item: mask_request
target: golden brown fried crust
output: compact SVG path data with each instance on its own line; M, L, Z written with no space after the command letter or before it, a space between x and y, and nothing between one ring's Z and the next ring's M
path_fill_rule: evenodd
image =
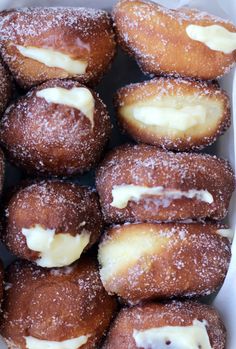
M155 79L141 83L131 84L120 89L115 96L115 103L118 120L122 129L136 141L158 146L169 150L188 151L201 149L211 144L222 134L228 129L231 123L229 96L215 84L179 78L176 79L168 77ZM122 114L120 109L125 106L132 105L139 102L144 102L154 98L161 99L168 96L173 98L182 96L183 97L191 96L195 102L201 104L201 100L207 98L209 102L216 101L221 104L222 114L217 122L210 129L205 128L197 134L192 131L194 127L188 131L182 132L180 137L166 133L165 135L158 134L156 127L146 127L145 124L140 125L136 120L130 120Z
M9 74L2 63L1 58L0 60L0 97L1 95L0 104L0 116L2 116L3 112L4 112L11 97L12 88L10 76Z
M10 200L6 208L6 211L4 239L7 246L14 254L22 258L32 261L37 260L41 255L37 252L33 251L28 248L25 237L22 233L23 228L29 229L39 225L46 229L55 229L55 234L69 234L73 236L86 232L90 233L90 241L86 248L87 251L98 239L101 233L103 226L102 216L97 194L91 189L74 184L60 181L42 181L23 188L16 192Z
M28 46L51 49L68 55L74 59L88 60L88 66L85 74L72 76L77 80L83 83L94 83L101 77L109 65L115 53L116 46L110 17L106 11L81 8L25 8L23 9L4 11L0 14L0 42L3 58L9 67L18 84L25 88L29 88L48 80L58 78L67 78L72 77L69 73L59 68L49 67L35 60L22 56L17 49L15 45Z
M207 329L212 349L225 349L226 345L226 331L218 313L212 307L198 303L192 302L180 302L175 301L164 304L152 303L146 305L133 307L133 308L122 309L118 315L110 331L103 349L137 349L133 335L133 330L145 330L151 328L167 326L188 326L192 325L194 320L206 320L208 324Z
M99 161L102 152L109 138L111 129L111 122L105 106L96 93L91 91L95 100L94 119L94 127L91 127L91 122L82 112L74 108L60 104L49 103L43 98L37 97L36 94L40 90L53 87L61 87L66 89L70 89L74 87L84 87L80 83L70 80L53 80L43 84L27 93L27 95L21 98L8 108L0 124L0 141L6 150L11 161L15 164L22 167L27 171L47 174L69 176L87 171Z
M156 149L156 147L141 144L136 146L126 145L116 148L108 154L98 169L96 179L96 184L105 220L108 223L116 223L142 221L173 221L187 219L194 219L211 218L216 220L220 220L226 216L230 199L235 187L235 182L234 175L230 166L227 162L214 156L190 153L177 153L167 152ZM166 189L175 189L183 191L187 191L192 189L201 190L207 190L213 197L214 201L210 204L206 202L184 197L177 199L168 200L155 198L152 200L143 198L137 202L133 201L129 201L126 207L121 209L111 206L113 200L112 193L113 187L122 184L145 186L149 187L162 186Z
M217 230L221 228L215 224L207 224L195 223L189 224L177 223L157 224L143 223L141 224L127 224L110 228L100 244L99 251L99 258L101 265L101 276L105 289L111 294L115 294L132 304L145 300L170 298L173 297L190 297L210 294L218 289L223 282L227 272L231 256L231 250L230 243L228 239L218 234ZM126 262L122 263L122 259L119 266L116 260L116 248L121 248L121 246L126 246L128 256L130 252L131 259L125 258ZM141 234L143 241L149 241L151 246L141 253L139 251L139 247L142 251L142 245L138 246L135 242L132 249L132 241L136 242ZM110 264L105 262L108 256L106 249L107 246L114 246L110 248ZM109 276L104 278L107 267L110 271ZM136 250L138 260L132 260ZM102 257L105 251L105 257L103 261ZM112 271L112 266L116 269Z
M11 265L7 272L7 289L3 305L4 313L4 318L1 325L1 334L7 341L9 347L16 347L20 349L26 349L24 336L31 336L41 340L58 341L62 341L90 334L88 341L83 347L89 349L97 346L108 327L115 310L116 306L115 300L106 293L100 280L97 265L94 259L90 256L83 256L79 262L69 267L49 270L37 267L27 262L19 261Z
M230 22L206 13L193 9L182 8L178 10L171 10L163 7L155 3L144 0L122 0L118 2L113 11L113 15L118 41L121 45L130 55L135 57L143 71L156 75L160 74L160 72L171 74L193 77L209 80L216 78L225 74L236 61L236 50L229 54L224 54L223 52L212 50L202 43L191 39L186 32L186 27L191 24L203 26L220 25L232 32L236 32L236 27Z

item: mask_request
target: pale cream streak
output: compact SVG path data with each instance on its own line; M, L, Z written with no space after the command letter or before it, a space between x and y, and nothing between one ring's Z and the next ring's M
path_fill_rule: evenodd
M144 124L165 127L182 131L184 131L196 125L204 124L206 120L206 110L203 106L199 105L193 106L186 106L181 108L169 107L145 106L139 106L131 108L134 118Z
M31 336L25 337L27 349L77 349L87 343L88 339L91 336L87 335L86 336L82 336L75 338L58 342L60 341L54 341L40 340L36 338Z
M222 26L218 25L204 26L195 25L191 24L186 27L186 32L189 37L193 40L198 41L204 44L208 47L213 50L222 52L226 54L232 53L236 48L236 33L231 32Z
M85 74L88 64L88 62L84 60L74 59L68 55L51 49L42 48L30 46L25 47L20 45L16 45L19 52L25 57L30 58L44 64L49 67L62 69L70 74L74 75L78 75Z
M112 192L113 202L112 200L111 206L121 209L125 208L130 200L136 202L145 197L153 197L154 199L159 197L172 200L177 199L184 197L192 199L196 199L210 204L214 201L212 195L206 190L198 190L192 189L187 191L175 190L169 190L165 189L161 186L155 187L150 187L134 185L128 185L124 184L118 185L113 187Z
M90 90L84 87L74 87L70 89L67 89L59 87L51 87L53 88L48 88L40 90L36 93L37 97L44 98L48 103L52 103L64 105L80 110L90 121L92 128L94 125L94 115L95 103L94 98Z
M188 326L167 326L156 328L152 328L144 330L134 330L133 335L137 348L150 349L158 349L162 348L177 349L212 349L206 327L207 322L205 320L202 322L195 319L192 325Z
M41 225L36 225L33 227L28 229L24 228L22 229L22 233L26 238L27 245L29 249L40 253L40 258L36 261L37 265L44 267L60 267L69 265L75 261L75 260L79 259L84 249L88 244L90 240L90 233L83 231L79 234L73 236L69 234L55 234L55 229L44 229Z

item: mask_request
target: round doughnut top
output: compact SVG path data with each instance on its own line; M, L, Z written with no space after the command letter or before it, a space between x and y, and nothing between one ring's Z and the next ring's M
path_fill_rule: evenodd
M48 32L53 28L63 27L63 29L72 30L79 30L84 39L94 35L94 27L98 29L104 25L110 24L110 15L105 11L96 9L77 7L33 7L31 8L22 8L3 11L0 16L0 26L1 40L16 40L18 44L25 44L29 38L36 37Z
M137 348L133 335L134 329L139 331L166 326L191 326L194 320L202 321L204 320L208 322L206 328L213 349L224 349L226 341L226 332L223 324L217 312L210 306L194 302L188 302L173 301L161 304L155 303L151 303L130 308L122 309L115 321L111 329L104 347L104 349L124 349L128 348L133 349Z
M115 302L113 298L107 295L100 280L97 264L94 257L90 256L84 256L76 263L69 267L47 270L23 261L17 261L10 266L7 271L7 288L6 295L3 306L4 312L4 319L1 329L1 335L11 343L15 343L15 346L26 349L24 336L31 336L41 340L58 341L62 341L85 335L90 335L87 348L94 343L97 336L100 338L107 327L109 323L115 307Z

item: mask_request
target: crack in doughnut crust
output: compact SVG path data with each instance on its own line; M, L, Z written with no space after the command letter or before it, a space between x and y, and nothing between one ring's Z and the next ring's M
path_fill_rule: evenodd
M187 302L173 301L164 304L152 303L131 308L125 308L120 311L111 328L105 343L102 349L136 349L137 347L133 336L134 330L140 330L140 331L152 328L160 328L166 326L191 326L194 320L205 321L207 331L212 349L226 349L226 331L224 326L217 311L211 307L207 305L194 302Z
M141 83L131 84L120 89L115 98L118 120L122 129L128 133L134 140L161 147L165 149L182 151L197 150L201 149L208 145L212 144L219 136L225 132L230 125L230 106L229 99L225 92L215 85L191 80L168 78L159 78ZM169 116L169 122L165 121ZM174 118L173 113L177 113Z
M105 157L97 172L96 179L96 185L100 198L100 202L106 223L117 223L141 221L172 221L190 219L197 220L207 218L218 220L222 219L226 216L230 199L235 187L235 180L234 175L230 166L226 161L206 154L182 153L177 153L167 152L159 150L152 146L140 144L135 146L129 145L124 145L113 150ZM147 189L153 188L161 191L159 195L154 194L128 198L125 205L114 205L114 192L116 188L124 189L122 194L127 194L126 185L134 188L134 194L140 187ZM123 199L120 193L119 200Z
M86 335L90 335L83 349L96 348L108 327L116 309L116 303L113 297L108 296L101 283L96 261L92 256L87 255L81 258L80 261L69 267L57 269L44 269L23 261L17 261L8 268L6 281L8 286L5 294L5 298L3 303L4 317L1 326L1 334L6 341L9 348L27 349L25 337L33 337L40 340L57 341L62 341Z
M48 80L58 78L73 78L83 83L94 83L98 81L108 67L115 53L115 43L111 20L109 15L106 11L83 8L70 8L63 7L59 8L25 8L0 12L0 44L3 58L19 85L27 89ZM48 66L41 61L21 53L17 46L25 48L40 48L60 53L75 61L80 61L85 64L86 69L84 73L77 74L68 71L62 67L54 66L56 60L49 60L53 64Z
M118 2L113 11L113 15L118 41L121 46L132 56L136 58L142 70L147 73L157 75L164 73L210 80L221 76L228 72L235 63L236 59L236 50L228 54L211 49L201 42L191 39L186 32L186 28L190 25L208 26L217 25L221 26L234 33L236 32L236 27L228 21L195 9L181 8L178 10L170 10L155 3L143 0L122 0Z
M99 97L96 93L77 82L72 80L61 80L57 79L45 83L33 89L10 106L6 111L0 123L0 140L12 162L29 172L37 172L59 176L68 176L85 172L95 165L99 160L102 152L109 138L111 129L111 123L106 107ZM94 109L93 116L94 124L91 128L91 121L84 115L82 111L70 106L62 104L49 102L44 98L39 97L37 93L45 89L57 87L69 90L76 88L83 88L89 90L94 100Z
M62 266L70 264L80 257L79 254L80 246L83 252L89 249L98 239L102 231L103 223L97 193L86 187L82 187L76 184L55 180L36 182L18 191L12 196L5 209L5 229L3 238L8 248L17 256L37 263L42 263L43 259L37 248L41 241L40 236L47 231L55 233L45 241L51 246L42 247L42 251L46 251L50 261L52 255L52 262L60 264L52 266ZM73 245L68 249L66 245L67 241L67 237L81 237L82 241L78 241L76 248L78 252L72 250ZM28 232L32 231L32 238L35 236L36 249L32 249L29 244L31 240L26 239L24 232ZM53 244L52 238L58 237L63 237L56 249L52 250ZM83 237L88 236L87 244L83 247Z
M2 63L1 58L0 61L0 97L1 95L0 104L0 118L4 112L11 97L12 87L9 73L7 71Z
M215 224L189 223L167 223L163 224L145 223L127 224L110 228L100 243L98 258L101 266L100 273L104 287L111 294L115 294L132 304L145 300L178 297L189 297L212 294L223 282L228 269L231 255L230 241L218 233L220 227Z

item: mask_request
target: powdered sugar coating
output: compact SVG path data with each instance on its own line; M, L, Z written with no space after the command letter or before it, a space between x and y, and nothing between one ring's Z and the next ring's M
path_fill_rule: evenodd
M195 9L183 8L176 10L169 9L150 1L140 0L120 0L114 8L113 14L118 40L122 46L128 53L136 58L142 70L147 73L157 75L161 73L165 73L177 76L183 76L194 77L209 80L223 75L228 72L235 63L235 52L227 55L221 52L213 51L203 44L190 39L185 31L187 25L192 24L202 25L203 26L217 24L224 27L232 32L236 32L236 27L228 21Z
M105 220L110 223L115 223L141 221L173 221L187 219L196 219L209 218L220 220L226 216L230 199L235 186L235 180L234 175L230 166L226 161L219 159L214 156L190 153L176 153L161 151L154 147L140 144L135 146L129 145L124 145L115 149L109 153L100 166L97 173L96 183ZM200 190L207 190L213 197L213 203L208 203L194 199L183 198L177 199L167 199L164 197L145 197L138 201L129 201L127 206L121 209L111 206L112 200L112 190L115 185L131 184L150 187L161 186L168 190L175 189L184 191L193 189Z
M3 112L4 112L11 97L11 84L10 77L8 73L0 60L0 97L1 95L0 104L0 116L2 116Z
M190 326L196 318L199 321L207 320L207 330L212 348L213 349L225 349L226 341L226 331L218 313L212 308L206 305L194 302L185 302L175 301L162 304L153 303L138 306L121 310L114 323L110 331L103 349L137 349L133 335L134 328L139 331L151 328L167 326Z
M92 129L90 121L80 110L61 104L49 103L43 98L37 97L37 91L52 87L61 87L67 89L84 86L79 83L71 80L53 80L43 84L27 93L27 96L21 98L10 106L6 111L0 125L1 142L13 162L28 171L67 176L84 172L88 170L97 163L108 140L110 133L111 126L110 119L105 106L96 93L91 91L95 101L94 118L94 126Z
M52 181L47 181L37 182L17 191L11 198L5 210L5 225L4 240L9 249L17 256L33 261L39 258L39 253L31 250L27 247L26 239L22 232L22 229L29 229L39 225L44 229L55 230L55 234L69 234L73 236L84 234L90 234L89 243L86 247L87 251L98 239L102 231L103 223L97 194L92 190L86 187L82 187L74 183L64 182L56 180Z
M178 297L191 297L210 294L218 289L223 282L230 262L231 252L229 240L217 234L218 225L214 224L190 223L170 223L162 224L140 223L113 227L108 230L99 247L99 258L101 265L101 276L104 286L109 293L117 295L132 304L145 300ZM119 261L115 249L126 245L126 250L125 262ZM141 245L137 246L136 241L142 236L143 243L149 241L150 245L140 254ZM137 259L133 259L136 251Z
M186 151L193 150L199 150L215 142L217 138L229 128L231 123L230 116L230 102L227 94L216 85L210 84L206 82L180 78L161 77L140 83L132 84L126 86L118 90L115 101L118 119L122 128L133 138L138 142L142 142L158 146L168 150ZM152 106L154 102L162 102L166 104L165 100L172 101L181 104L182 102L182 107L189 106L203 105L206 110L206 120L205 125L196 125L184 131L171 130L167 128L150 125L146 125L130 118L122 110L123 107L148 102L150 100ZM215 111L217 107L220 111L217 119L210 113L211 109ZM212 124L207 123L209 118Z
M108 66L115 53L115 46L114 35L111 23L110 16L105 11L86 8L54 7L50 8L42 7L34 8L22 8L14 10L3 11L0 16L0 44L4 60L8 65L13 74L20 85L27 88L53 78L65 78L71 76L64 71L56 68L48 68L43 64L31 59L24 59L15 48L15 45L32 46L44 48L49 48L67 54L75 59L79 59L88 61L88 66L85 74L73 77L81 82L94 82L99 79Z
M113 299L107 295L101 284L97 267L94 260L91 256L82 258L79 263L74 265L70 273L63 273L56 274L28 263L20 261L14 263L7 272L7 279L13 286L7 291L3 306L4 310L4 317L1 328L1 335L18 348L22 349L26 349L24 336L32 336L42 340L57 341L61 341L80 336L91 334L84 348L96 348L98 343L109 324L115 308L115 303Z

